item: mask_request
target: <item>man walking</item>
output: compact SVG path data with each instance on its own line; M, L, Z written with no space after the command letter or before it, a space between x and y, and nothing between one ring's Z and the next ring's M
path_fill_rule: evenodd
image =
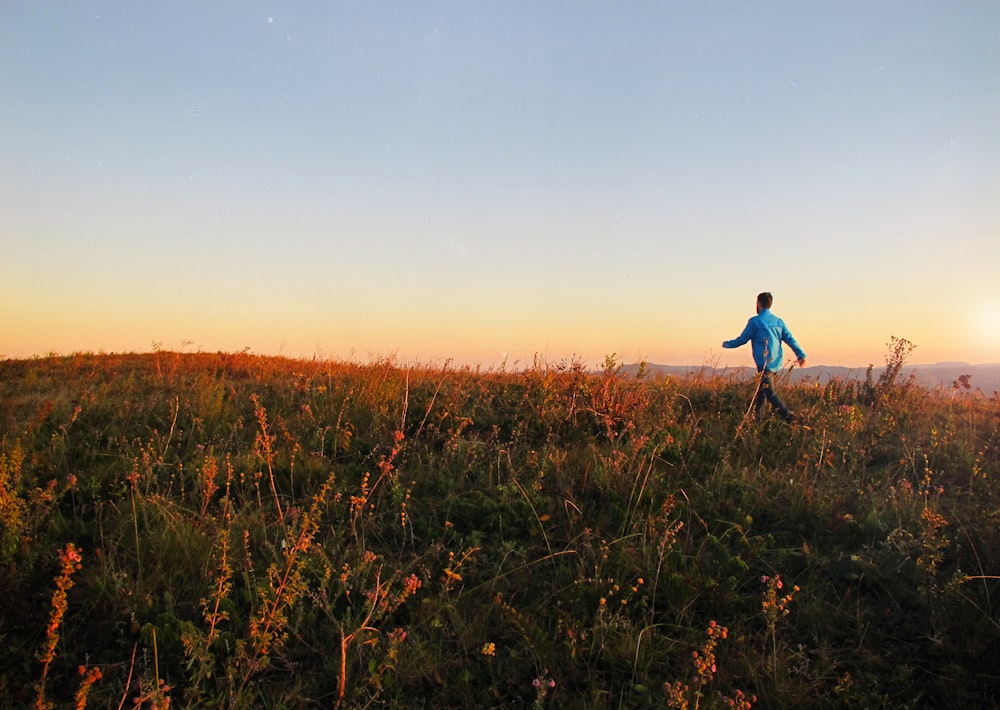
M774 297L768 292L763 292L758 295L756 305L757 315L749 319L741 335L734 339L722 342L722 347L726 349L736 348L750 341L752 346L752 353L760 378L759 384L754 401L756 419L761 420L765 412L765 401L770 403L787 422L795 422L797 418L785 405L774 391L773 374L781 370L783 357L782 342L787 343L794 352L800 367L805 365L806 355L781 319L769 311Z

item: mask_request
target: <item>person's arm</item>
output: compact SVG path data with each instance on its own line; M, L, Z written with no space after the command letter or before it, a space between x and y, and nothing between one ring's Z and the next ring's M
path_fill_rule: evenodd
M800 367L804 367L806 360L806 354L796 341L794 337L785 325L782 323L782 339L794 352L797 358L797 362Z
M749 319L743 331L737 338L725 341L721 344L724 349L730 349L739 347L746 343L751 339L753 332L753 319Z

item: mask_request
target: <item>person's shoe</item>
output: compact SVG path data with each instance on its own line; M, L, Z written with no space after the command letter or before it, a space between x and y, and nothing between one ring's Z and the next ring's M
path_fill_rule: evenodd
M810 430L810 427L808 425L800 415L790 412L786 419L789 425L796 427L800 427L806 430Z

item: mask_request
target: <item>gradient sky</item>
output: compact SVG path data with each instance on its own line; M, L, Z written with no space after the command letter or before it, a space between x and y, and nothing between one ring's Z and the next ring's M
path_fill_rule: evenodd
M576 358L591 366L613 352L625 362L750 364L750 348L723 352L719 343L741 332L761 289L774 293L774 312L783 317L815 365L882 365L890 336L906 337L917 346L910 361L1000 362L1000 4L992 0L851 2L363 2L0 2L0 358L83 351L216 350L360 360L394 355L400 361L520 365Z

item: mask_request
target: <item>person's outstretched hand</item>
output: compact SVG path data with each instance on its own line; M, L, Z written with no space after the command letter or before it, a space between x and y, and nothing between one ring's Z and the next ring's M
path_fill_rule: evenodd
M798 358L797 361L799 367L804 367L806 362L806 358Z

